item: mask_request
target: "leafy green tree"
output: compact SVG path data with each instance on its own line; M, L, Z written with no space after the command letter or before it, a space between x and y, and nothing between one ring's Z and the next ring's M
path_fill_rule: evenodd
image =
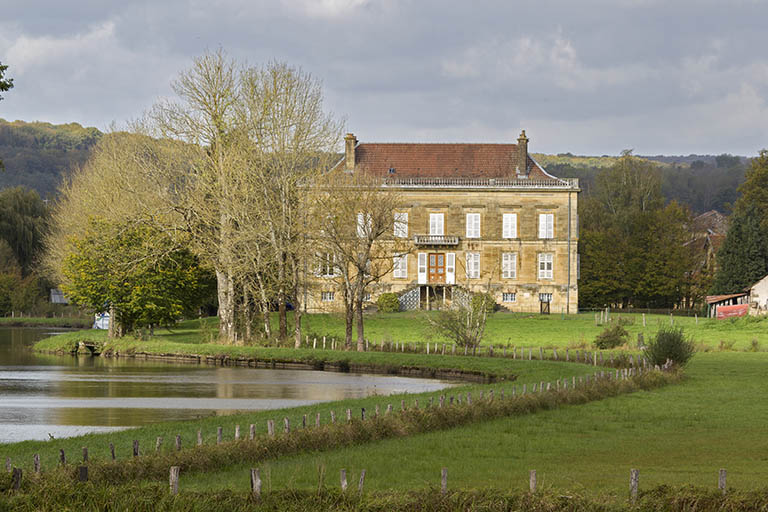
M211 292L212 282L211 274L200 267L196 258L186 250L174 248L168 244L168 251L160 257L147 257L152 253L144 246L161 243L162 237L143 226L114 226L101 221L93 220L86 235L72 240L70 250L62 265L62 271L65 281L62 285L63 290L74 303L92 308L97 311L109 311L114 321L110 334L118 337L137 328L171 324L200 305Z
M762 150L758 157L754 158L746 175L746 180L739 188L741 196L734 205L734 212L730 220L726 238L717 255L718 269L712 289L713 293L731 293L741 291L768 274L768 150Z
M47 207L36 192L22 187L16 187L0 190L0 240L4 240L12 250L16 261L20 267L23 275L28 275L34 267L36 261L43 249L43 240L47 227L49 215Z
M685 226L689 218L688 210L674 202L665 207L661 187L661 177L658 167L653 163L625 152L612 167L601 170L596 177L593 196L581 202L580 211L582 230L580 241L581 267L580 301L587 306L600 307L607 305L645 307L672 307L683 297L687 271L692 263L684 246L687 236Z
M4 92L9 90L14 87L12 78L4 78L5 73L9 65L3 65L0 61L0 92ZM0 100L4 99L0 95Z

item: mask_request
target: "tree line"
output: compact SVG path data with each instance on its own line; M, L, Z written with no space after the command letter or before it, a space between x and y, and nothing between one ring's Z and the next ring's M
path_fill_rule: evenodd
M109 310L112 320L110 334L116 337L139 328L170 323L208 301L215 303L219 319L219 337L230 343L248 343L259 335L293 338L297 346L302 341L301 318L319 256L333 253L333 273L347 310L347 347L352 347L352 323L357 320L358 348L364 339L362 302L370 283L391 269L396 243L374 243L392 232L397 194L381 188L375 178L328 171L335 162L343 124L324 111L321 86L314 76L277 61L261 67L244 66L220 51L201 56L171 84L176 98L155 104L148 114L124 131L104 135L95 146L89 160L60 191L60 199L54 208L46 264L72 300L98 310ZM277 310L278 332L273 334L269 314ZM294 326L288 326L288 308L293 309Z

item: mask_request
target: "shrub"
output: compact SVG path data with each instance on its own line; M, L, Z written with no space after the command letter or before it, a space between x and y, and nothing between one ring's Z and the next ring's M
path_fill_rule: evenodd
M399 311L399 301L398 296L394 293L384 293L379 296L377 300L377 304L379 312L390 313Z
M692 339L686 337L682 328L666 327L661 327L654 338L646 347L644 352L650 363L654 365L663 365L669 359L679 366L685 366L695 352L695 345Z
M628 341L629 334L625 328L620 323L616 323L605 328L596 338L594 342L594 346L599 349L610 349L622 345Z
M486 314L490 314L494 312L497 304L493 297L488 293L483 293L481 294L476 294L472 296L471 303L473 309L478 311L484 308Z

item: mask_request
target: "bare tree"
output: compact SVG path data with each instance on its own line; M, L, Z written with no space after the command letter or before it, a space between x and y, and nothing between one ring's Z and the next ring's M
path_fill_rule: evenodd
M352 345L353 323L357 323L357 351L364 351L364 320L363 313L364 299L371 286L393 270L395 258L408 254L407 240L394 237L395 213L402 201L400 194L395 190L383 187L380 179L362 174L351 174L335 169L319 180L314 202L316 212L313 216L317 223L315 247L322 253L330 255L336 270L335 281L342 292L345 309L345 344L348 350Z

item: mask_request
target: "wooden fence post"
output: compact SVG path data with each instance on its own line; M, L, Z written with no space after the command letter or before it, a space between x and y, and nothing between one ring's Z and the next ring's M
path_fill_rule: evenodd
M238 424L236 425L235 426L235 432L234 436L235 440L239 440L240 438L240 425Z
M340 477L341 489L342 493L345 493L347 489L347 478L346 469L341 469L340 472Z
M361 408L361 420L364 421L365 419L365 408Z
M447 468L443 467L441 470L441 494L445 495L446 493L447 495L447 482L448 472Z
M260 472L259 468L251 468L250 473L251 491L253 496L258 500L261 496L261 490L262 484L260 476Z
M352 416L351 409L347 408L346 411L347 422L351 422L352 420Z
M59 454L60 452L60 463L61 465L65 465L66 463L66 458L65 453L63 449L60 449ZM7 464L9 464L9 459L7 459Z
M175 438L175 445L176 451L180 451L182 447L182 443L181 436L180 434L177 434Z
M320 427L321 421L321 415L319 412L316 414L315 425L316 427Z
M217 426L217 444L221 444L223 440L223 429L220 425L218 428Z
M267 425L268 433L269 437L275 438L274 421L275 420L269 419L271 420L267 420Z
M290 433L291 429L290 428L290 422L288 418L286 417L284 417L284 431L286 434Z
M720 469L719 471L718 482L718 487L723 495L727 494L726 493L726 482L727 474L726 469Z
M11 487L14 491L20 489L23 474L21 468L12 468Z
M255 428L256 430L255 424L250 424L249 429L249 439L252 440L255 438Z
M529 475L529 488L531 493L535 493L536 492L537 484L537 477L536 470L530 470Z
M11 473L12 471L12 469L11 458L6 456L5 465L6 472Z
M163 437L159 436L157 438L156 436L156 441L155 452L159 452L161 450L161 446L163 441Z
M40 458L39 454L34 454L33 459L33 464L34 472L38 474L40 473L41 469L40 462Z
M134 440L133 443L132 448L133 446L133 455L134 457L138 457L140 452L139 449L139 442L138 440Z
M87 463L88 461L88 448L86 447L82 447L82 457L83 463Z
M630 496L632 503L635 503L637 499L639 483L639 471L636 469L631 469L630 474Z
M365 480L366 470L362 469L359 481L358 490L359 493L362 494Z
M78 481L83 482L87 482L88 480L88 466L83 465L78 467Z
M198 430L197 433L197 445L200 446L204 443L203 442L202 434L201 430Z
M109 448L111 456L112 461L116 460L115 448L113 443L109 443Z
M179 466L171 466L169 474L169 483L170 491L171 495L177 495L178 493L179 476L180 468Z

